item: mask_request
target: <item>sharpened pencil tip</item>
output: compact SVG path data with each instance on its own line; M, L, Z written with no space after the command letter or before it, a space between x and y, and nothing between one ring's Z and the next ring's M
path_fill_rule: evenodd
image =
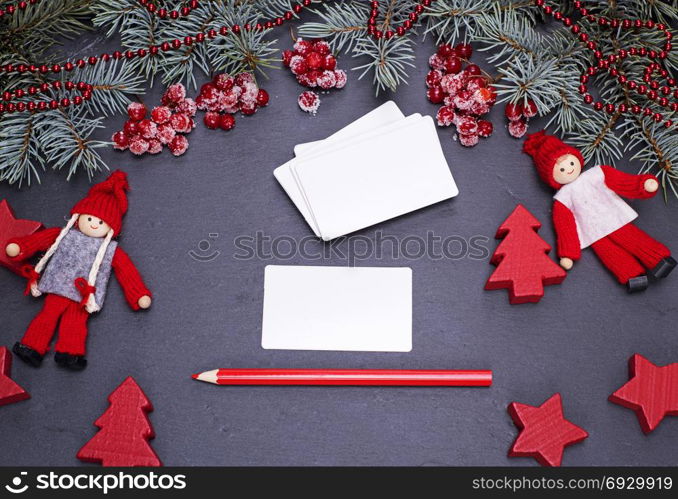
M192 374L192 379L197 379L199 378L199 374Z

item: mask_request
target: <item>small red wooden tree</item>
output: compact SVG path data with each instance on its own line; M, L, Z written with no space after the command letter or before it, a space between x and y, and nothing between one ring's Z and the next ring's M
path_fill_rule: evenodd
M153 410L152 405L133 377L129 377L109 395L108 399L110 406L94 424L101 430L79 450L77 458L83 461L99 463L108 467L153 466L162 466L161 461L147 441L156 436L146 414Z
M496 238L502 239L491 259L491 263L498 266L485 284L485 289L490 290L507 288L509 292L509 300L511 304L516 304L530 302L537 302L544 296L544 285L560 284L566 278L566 272L547 255L552 248L536 233L542 224L520 203L497 230Z

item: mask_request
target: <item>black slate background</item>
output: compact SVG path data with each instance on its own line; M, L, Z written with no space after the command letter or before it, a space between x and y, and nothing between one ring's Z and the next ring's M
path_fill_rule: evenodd
M668 418L649 436L643 435L633 412L608 402L606 397L627 380L627 359L637 351L660 365L678 361L677 316L678 274L640 294L628 296L588 250L562 285L550 287L539 305L510 306L504 291L484 292L483 285L492 270L487 258L447 260L391 258L388 247L381 261L370 257L357 265L410 265L414 272L414 349L407 354L279 351L262 350L260 342L264 266L273 263L347 265L339 255L325 260L235 259L234 237L262 232L270 236L307 237L312 233L273 177L271 170L291 158L294 144L325 137L392 97L405 113L435 114L436 107L426 101L423 81L432 44L429 39L417 47L416 67L396 95L375 97L371 83L351 72L347 88L324 97L317 117L300 112L295 101L301 89L287 71L269 71L270 80L260 82L271 94L271 104L251 118L237 118L236 129L228 133L197 127L189 136L190 150L178 159L168 153L140 158L108 149L102 153L110 165L127 171L131 185L130 208L119 242L135 261L155 296L150 311L134 313L127 307L117 283L111 283L104 311L89 320L88 369L80 374L58 370L49 355L39 371L15 361L12 376L32 394L31 400L0 408L0 465L79 465L75 453L94 433L93 421L108 407L106 396L128 375L134 376L156 407L150 418L157 434L152 446L167 465L532 465L534 460L505 457L517 432L505 410L511 400L538 405L555 392L563 394L566 416L590 432L588 440L565 451L565 465L678 465L678 420ZM451 129L439 130L442 145L461 192L457 198L358 233L373 239L376 230L398 236L493 236L498 224L521 202L545 224L540 234L552 244L554 239L550 219L551 193L536 177L529 158L520 153L521 142L509 137L500 105L491 113L495 134L469 150L450 139ZM400 388L218 387L191 381L190 374L220 367L358 368L493 368L494 387L471 389ZM66 183L62 173L46 172L41 184L21 189L0 184L0 198L7 198L19 217L39 219L49 226L62 226L73 204L83 196L90 184L83 173ZM2 323L0 343L11 347L40 308L42 301L23 296L24 280L1 270ZM656 199L634 203L641 227L677 251L676 202ZM112 44L95 35L77 43L74 54L98 53ZM208 262L195 261L188 253L208 254L216 250L220 255ZM120 128L123 118L108 119L105 136ZM159 101L159 85L143 99L152 107ZM634 173L639 165L620 162L617 166ZM339 67L358 65L344 55ZM199 243L209 239L210 250L200 252Z

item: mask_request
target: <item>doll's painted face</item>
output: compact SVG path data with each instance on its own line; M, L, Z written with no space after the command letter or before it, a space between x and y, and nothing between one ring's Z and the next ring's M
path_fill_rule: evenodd
M571 154L567 154L558 158L553 170L553 177L556 182L560 184L567 184L572 182L580 175L582 167L581 163L577 157Z
M88 236L98 238L105 237L111 227L105 222L99 218L88 214L83 214L78 217L78 229L84 234Z

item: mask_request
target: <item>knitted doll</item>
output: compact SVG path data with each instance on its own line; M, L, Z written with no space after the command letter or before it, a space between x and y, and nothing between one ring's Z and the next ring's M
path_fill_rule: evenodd
M27 289L33 296L46 295L43 308L30 324L22 340L14 345L13 351L22 360L36 367L40 366L59 321L59 335L55 348L55 360L59 366L75 370L85 369L87 362L85 358L88 314L98 311L103 304L111 269L115 272L129 305L135 310L148 308L151 303L151 294L144 284L139 273L128 256L112 238L120 233L123 218L128 206L126 194L128 187L126 173L116 170L104 181L91 187L87 197L79 201L71 211L71 216L65 228L51 228L23 237L10 240L5 250L9 257L22 261L41 251L46 251L35 267L27 265L23 268L29 280Z
M648 287L647 268L654 278L665 278L677 264L667 247L652 238L631 222L639 215L619 196L630 198L649 198L655 195L659 185L654 175L631 175L606 165L593 167L582 173L583 157L578 150L541 131L527 137L522 150L532 156L538 173L543 181L558 191L554 196L553 220L557 237L557 252L562 268L570 270L574 262L580 258L581 250L590 246L601 261L630 292L642 291Z

